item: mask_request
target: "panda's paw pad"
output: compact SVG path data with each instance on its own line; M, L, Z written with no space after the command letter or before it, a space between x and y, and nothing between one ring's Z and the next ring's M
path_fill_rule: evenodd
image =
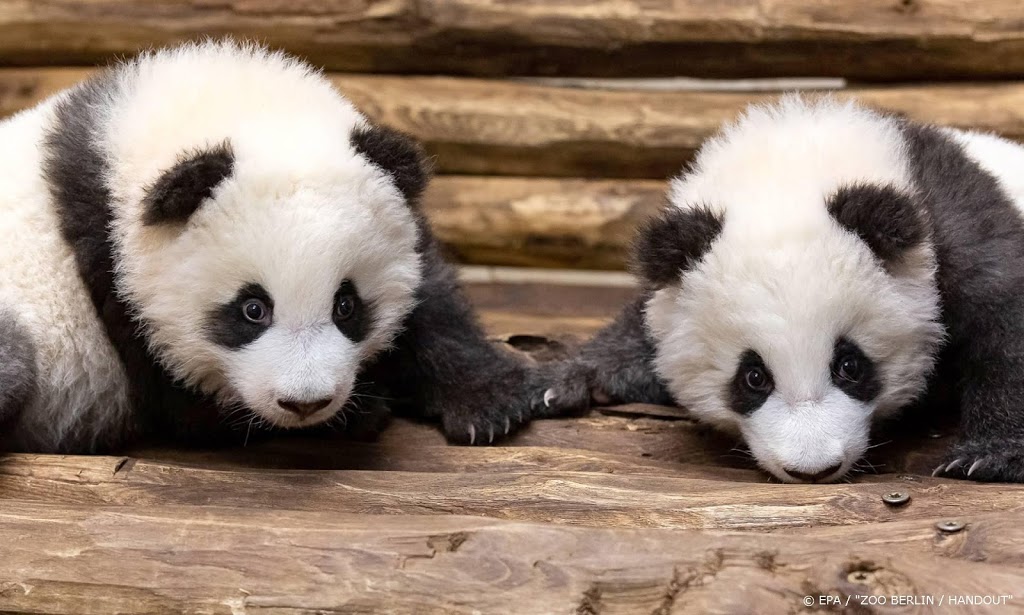
M1024 439L997 439L995 440L968 440L954 446L946 458L933 472L933 476L966 479L985 482L1024 482Z

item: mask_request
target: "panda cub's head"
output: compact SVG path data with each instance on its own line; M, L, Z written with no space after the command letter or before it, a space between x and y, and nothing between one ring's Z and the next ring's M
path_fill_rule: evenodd
M656 345L655 369L677 399L700 419L742 435L760 466L785 482L835 481L849 471L868 448L871 422L904 406L924 390L942 336L932 243L914 187L898 121L849 104L827 100L811 103L788 97L774 107L752 107L739 120L703 146L690 170L673 182L668 209L642 232L635 247L638 272L654 292L646 307L646 321Z
M421 276L417 215L412 206L427 181L421 150L401 134L370 125L323 77L297 61L256 48L210 43L147 55L115 72L103 121L101 148L108 165L118 290L142 325L150 349L173 376L231 406L245 407L269 424L281 427L307 426L328 420L350 402L361 366L393 342L413 304Z

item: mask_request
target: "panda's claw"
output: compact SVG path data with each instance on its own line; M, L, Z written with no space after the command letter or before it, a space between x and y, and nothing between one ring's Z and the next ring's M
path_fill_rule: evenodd
M505 417L505 422L504 435L508 435L510 433L511 429L511 421L509 417Z
M953 478L968 478L973 481L990 482L1024 483L1024 438L1016 437L988 437L976 437L957 443L948 454L943 465L937 469L937 475Z
M553 388L550 388L545 391L543 399L545 407L550 408L551 406L551 402L558 398Z
M476 436L476 430L474 425L470 424L468 428L469 434L469 443L471 446L475 444Z
M494 431L493 426L489 426L488 429L488 444L492 444L494 440Z

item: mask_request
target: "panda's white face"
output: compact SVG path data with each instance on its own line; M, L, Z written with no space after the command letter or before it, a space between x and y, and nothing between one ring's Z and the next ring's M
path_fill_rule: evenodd
M410 207L381 171L356 157L317 173L289 173L249 164L242 151L229 174L185 223L125 224L124 241L134 243L120 280L147 329L150 346L176 377L216 397L226 406L241 405L269 424L281 427L300 427L319 423L335 415L351 398L359 367L391 343L412 306L420 275L416 225Z
M929 247L923 244L905 253L900 263L886 270L858 237L834 224L812 231L750 232L730 225L727 217L722 234L696 267L682 275L681 283L657 291L647 305L647 320L657 347L655 367L678 401L700 419L742 435L760 466L786 482L835 480L847 473L867 450L872 419L902 407L923 391L941 333L935 291L928 279L935 263Z
M785 482L828 481L842 477L867 450L872 419L898 410L923 392L943 333L940 322L935 257L922 219L899 125L892 119L853 105L829 99L812 102L790 96L773 106L754 107L703 146L689 172L673 182L666 216L641 235L638 255L643 276L656 290L646 308L646 321L656 345L655 368L677 400L699 418L742 435L760 466Z

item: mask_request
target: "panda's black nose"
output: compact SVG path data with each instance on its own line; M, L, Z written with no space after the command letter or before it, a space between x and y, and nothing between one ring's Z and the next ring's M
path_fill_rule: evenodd
M842 463L838 463L834 465L816 473L810 473L802 472L786 468L783 470L790 476L798 480L811 483L820 481L834 474L840 470Z
M304 401L289 400L281 399L277 400L278 405L282 408L297 415L301 418L305 418L325 408L331 404L333 400L332 398L327 398L308 402Z

